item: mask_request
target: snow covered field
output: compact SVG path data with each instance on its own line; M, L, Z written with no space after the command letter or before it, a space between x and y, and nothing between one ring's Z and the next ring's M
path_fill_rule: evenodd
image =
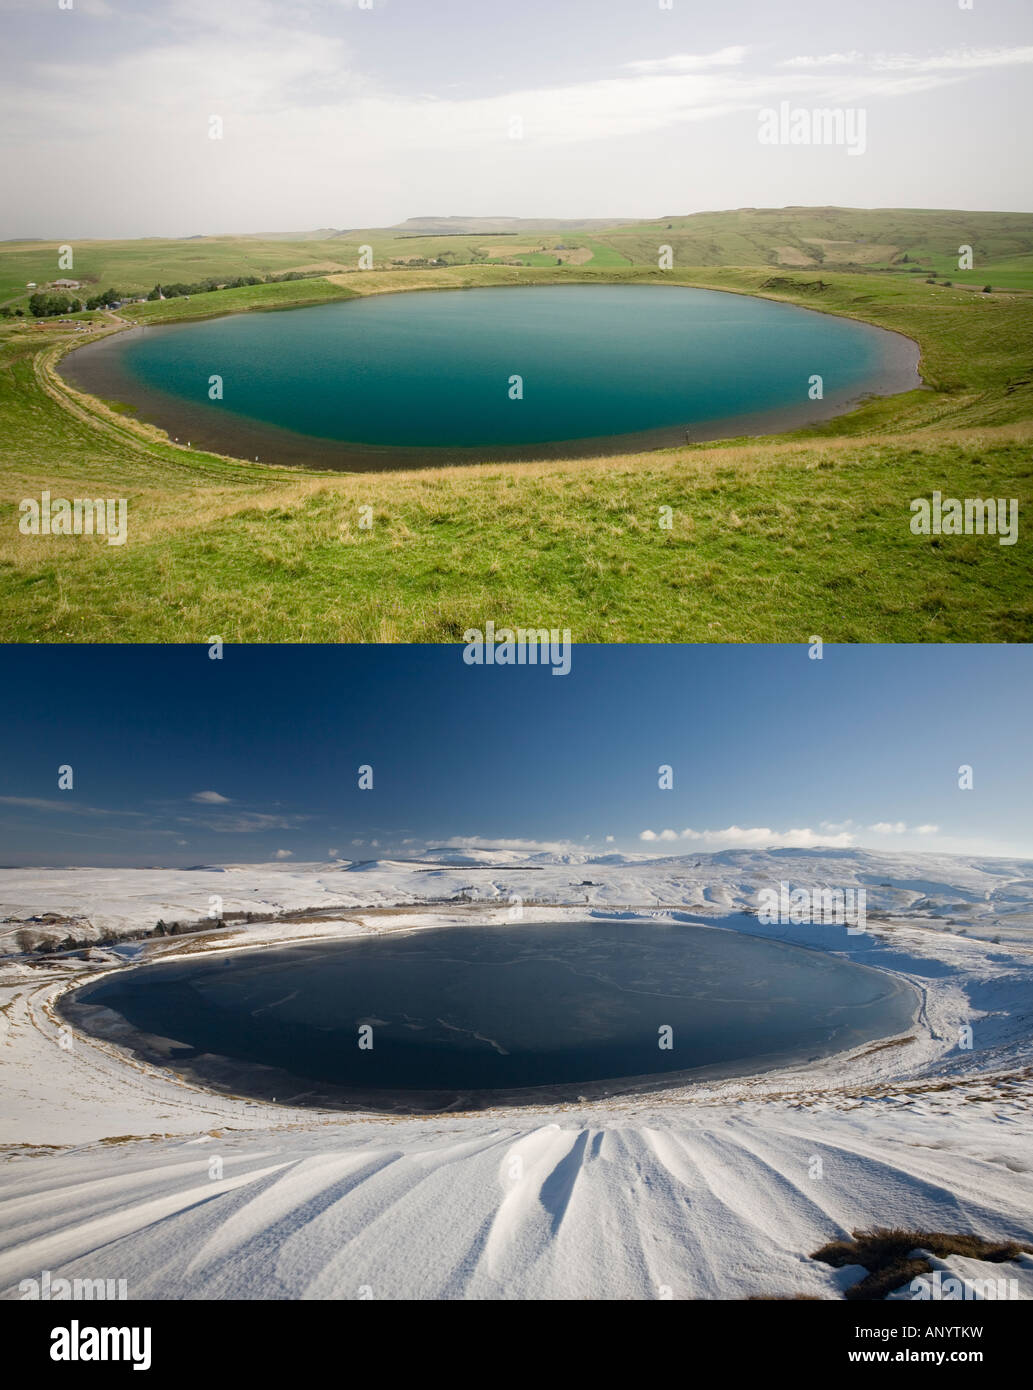
M130 1298L737 1298L761 1293L836 1296L861 1275L810 1260L814 1249L861 1226L888 1225L1016 1239L1033 1250L1033 862L820 850L735 852L665 859L436 852L417 862L209 867L190 870L0 870L0 1143L7 1158L0 1183L0 1292L17 1299L22 1278L125 1278ZM53 1008L59 994L89 974L184 951L255 949L273 943L504 919L519 910L526 921L649 915L758 934L837 953L907 978L924 1001L912 1034L794 1069L591 1103L414 1118L295 1110L206 1093L107 1044L69 1032ZM793 887L866 888L868 929L852 935L842 926L762 925L755 915L758 890L787 882ZM1014 1278L1019 1296L1033 1295L1033 1266L1028 1259L996 1266L952 1257L942 1265L968 1277ZM159 921L202 924L215 897L222 914L251 913L252 921L133 941ZM25 957L26 931L33 940L114 941L76 956Z

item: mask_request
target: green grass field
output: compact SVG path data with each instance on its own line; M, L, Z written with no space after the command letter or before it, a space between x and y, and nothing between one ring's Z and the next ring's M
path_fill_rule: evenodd
M852 414L795 434L596 459L367 474L321 473L251 465L173 446L162 433L69 389L56 372L60 355L77 336L71 326L0 319L0 638L6 641L242 641L456 641L469 626L568 627L576 641L867 641L1023 641L1033 639L1033 554L1025 524L1033 494L1033 296L925 284L925 277L864 263L906 232L926 260L978 235L999 258L1023 266L1033 218L1009 214L859 213L807 209L770 214L768 241L758 249L760 213L707 215L636 227L555 233L557 244L589 247L593 258L576 265L463 264L390 269L398 255L433 259L441 245L483 248L510 238L352 234L327 240L222 238L212 242L95 244L92 253L101 283L138 291L155 282L325 267L332 275L125 307L123 317L157 322L217 313L280 308L361 294L462 285L623 281L689 284L766 296L858 318L906 333L920 342L925 389L870 402ZM98 537L29 537L18 532L18 502L45 489L57 497L124 496L129 499L129 542L114 548ZM909 503L935 490L950 496L1019 498L1020 542L1005 548L992 537L912 536ZM785 248L852 231L863 237L845 267L785 265ZM45 247L0 246L0 285L44 278ZM744 264L681 263L679 233L718 256L749 252ZM358 272L348 246L378 247L376 271ZM657 232L676 249L674 271L655 269ZM978 231L954 243L965 217L983 220ZM373 506L373 530L359 528L359 508ZM511 240L540 246L549 235L536 231ZM658 525L662 506L674 509L670 531ZM318 252L335 243L334 262Z

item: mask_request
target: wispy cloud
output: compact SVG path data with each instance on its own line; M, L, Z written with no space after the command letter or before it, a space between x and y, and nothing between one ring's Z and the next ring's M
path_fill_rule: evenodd
M191 798L191 801L208 804L229 804L230 799L213 790L206 790L194 793Z
M880 53L869 55L854 50L817 55L799 55L782 61L782 67L806 71L839 67L867 68L877 72L919 72L934 73L956 71L968 71L1033 63L1033 46L962 49L921 56L903 53Z
M908 833L920 835L932 835L938 832L940 826L932 824L925 824L914 826L910 826L904 821L889 822L885 820L871 824L868 828L871 832L882 835L902 835Z
M0 796L0 804L8 805L50 813L105 817L110 816L142 816L144 813L127 810L114 810L97 807L80 803L72 799L60 800L6 796Z
M781 61L781 66L792 68L812 69L826 67L855 65L864 61L864 55L856 50L842 53L833 53L821 55L802 55Z
M712 68L738 65L743 62L749 50L743 46L730 46L710 54L676 54L661 58L636 60L623 65L629 69L644 74L667 73L684 73L700 71Z
M245 811L240 813L214 814L208 817L195 817L181 816L177 818L180 823L202 827L221 833L251 833L278 830L298 829L308 818L304 816L271 814Z
M971 71L990 68L1025 65L1033 63L1033 45L1024 47L956 50L941 54L921 57L905 54L880 54L871 61L874 69L886 71L932 72L947 71Z

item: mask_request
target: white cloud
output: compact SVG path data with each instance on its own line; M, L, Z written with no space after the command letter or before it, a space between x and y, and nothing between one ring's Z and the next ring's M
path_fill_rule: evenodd
M849 80L820 71L744 70L745 48L729 47L707 55L672 55L625 64L619 74L554 86L531 86L465 98L392 92L359 72L342 40L311 28L280 28L271 20L236 33L231 47L225 34L199 18L197 27L150 48L140 48L98 64L43 61L7 83L3 115L10 130L32 130L32 149L38 152L48 139L117 142L128 158L136 148L146 169L147 153L187 160L202 179L259 154L289 177L281 159L287 150L308 175L331 158L345 139L350 166L375 167L387 158L424 151L500 150L605 141L742 111L750 111L785 96L818 101L921 91L950 79L936 74L952 63L887 58L878 71L856 71ZM209 114L223 117L225 140L207 140ZM510 119L517 114L523 120L524 140L509 140Z
M936 73L954 71L975 71L983 69L1033 63L1033 47L1001 47L990 49L961 49L921 57L904 53L881 53L868 56L855 50L817 55L800 55L783 61L779 66L806 71L831 67L866 67L875 72L921 72Z
M737 65L742 63L748 51L745 46L730 46L710 54L701 55L685 54L675 54L664 58L637 60L623 65L628 69L645 74L666 73L682 73L700 71L710 68Z
M821 67L855 65L864 61L864 55L857 51L851 51L844 53L832 53L823 55L809 56L803 55L786 60L780 65L785 67L811 69Z
M871 62L875 69L885 71L913 71L934 72L954 70L973 70L1033 63L1033 46L1012 48L979 49L975 50L966 49L920 58L905 54L879 54Z
M191 800L195 802L210 804L228 804L230 799L213 790L205 790L193 794Z
M807 828L795 828L780 832L767 827L744 828L733 825L721 830L695 830L688 827L679 834L669 828L658 833L648 829L640 833L639 839L648 842L659 840L667 841L680 839L702 844L711 849L743 847L750 848L778 848L847 847L854 843L855 837L847 833L830 834Z
M477 836L455 837L440 842L440 848L462 850L508 850L530 853L550 853L583 852L582 847L568 841L543 841L519 838L490 838Z
M934 824L925 824L915 827L915 833L922 835L930 835L937 834L939 830L939 826Z
M277 860L283 860L292 857L292 851L284 849L278 849L275 853L274 858Z

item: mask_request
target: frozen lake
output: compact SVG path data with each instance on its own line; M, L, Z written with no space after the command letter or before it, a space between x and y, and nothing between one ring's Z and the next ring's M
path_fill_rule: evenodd
M61 1008L78 1025L218 1089L289 1102L425 1109L515 1101L543 1091L552 1096L607 1093L712 1076L731 1076L822 1056L909 1030L918 998L909 985L888 974L818 952L729 931L637 920L525 925L519 923L420 930L341 941L185 959L116 973L67 996Z

